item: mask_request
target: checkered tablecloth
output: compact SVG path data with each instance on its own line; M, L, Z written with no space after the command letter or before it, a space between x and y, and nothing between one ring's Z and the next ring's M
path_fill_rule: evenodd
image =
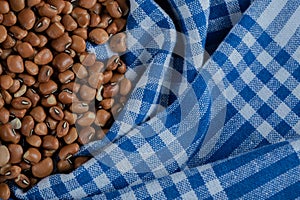
M127 75L133 81L135 86L125 107L116 120L106 138L92 143L84 147L80 153L94 155L92 159L70 174L56 174L44 179L37 185L25 193L14 187L16 197L22 199L175 199L292 199L300 197L300 70L300 0L170 0L163 2L148 0L130 0L131 8L127 24L128 50L123 56L129 68ZM104 46L95 47L89 44L89 49L97 53L99 59L106 59L112 53Z

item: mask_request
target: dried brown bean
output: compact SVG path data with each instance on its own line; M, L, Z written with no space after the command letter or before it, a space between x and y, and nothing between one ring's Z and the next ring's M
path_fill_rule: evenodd
M54 81L50 80L49 81L45 83L41 83L39 86L39 91L42 93L40 94L47 95L48 95L55 92L58 88L57 84Z
M71 14L72 10L73 10L73 6L71 2L67 1L65 1L65 5L61 13L64 14Z
M5 125L0 125L0 139L5 142L10 142L15 144L19 142L21 138L21 135L14 130L10 124L3 124Z
M30 88L29 88L25 94L25 96L29 98L31 100L33 108L34 107L35 107L39 101L40 99L40 97L34 89Z
M40 40L40 44L37 46L40 47L40 48L45 46L47 44L48 40L46 36L39 34L38 36Z
M76 19L77 23L79 27L85 28L89 25L90 21L90 16L87 11L88 10L83 9L79 7L75 7L77 8L74 8L71 14L74 19Z
M122 80L124 79L124 74L116 73L115 72L110 80L111 83L118 83Z
M80 53L84 52L86 48L86 44L84 39L79 36L75 35L74 35L70 38L72 38L72 43L70 47L72 49L78 53Z
M100 105L103 109L108 110L112 107L114 103L114 99L112 98L106 98L108 99L103 99L100 103Z
M127 46L126 45L126 34L124 33L117 33L117 34L111 37L110 42L110 47L113 52L121 53L126 51Z
M119 91L119 85L117 84L108 84L110 85L105 85L103 89L103 97L105 98L109 98L113 97L117 95Z
M35 55L34 59L34 63L36 63L38 65L45 65L51 62L53 58L53 56L51 50L47 48L45 48L41 50Z
M100 22L101 22L101 18L100 18L99 14L91 13L90 16L90 25L88 26L93 27L97 27Z
M39 15L43 17L53 18L54 16L58 14L57 8L47 3L45 3L45 4L39 7L38 10Z
M79 59L82 65L87 66L91 66L95 64L96 60L96 55L93 53L84 52L80 54Z
M103 82L103 73L95 73L91 74L88 78L88 82L91 87L96 88L96 89L100 87L100 86Z
M79 6L84 7L82 8L90 9L91 8L96 4L97 0L79 0Z
M15 182L19 187L24 189L30 186L30 182L29 178L25 175L24 174L20 174L15 180Z
M9 162L12 164L17 164L21 162L22 161L23 151L23 147L19 144L8 144L8 146L7 146L10 153L10 158ZM3 155L2 152L1 155Z
M46 118L47 117L43 107L41 106L36 106L38 107L34 107L31 111L30 114L36 122L43 122Z
M56 23L52 23L46 31L47 35L52 39L54 39L58 38L64 34L65 28L60 22L54 22Z
M76 128L74 127L73 127L69 130L68 134L63 137L63 139L66 144L70 144L74 143L77 139L78 137L78 133Z
M26 142L30 145L37 148L41 146L42 142L41 138L39 137L41 136L36 135L32 135L27 137L26 138Z
M88 71L90 75L96 73L102 72L104 69L104 63L100 61L95 61L95 63L93 65L88 68Z
M37 5L42 1L40 0L27 0L27 5L28 7L32 7Z
M101 4L97 2L96 4L95 2L95 5L89 9L89 11L95 14L100 15L101 14L102 6Z
M40 39L36 34L32 32L28 32L27 36L23 39L24 42L28 42L29 43L34 47L39 46L41 41L40 40Z
M15 12L10 11L9 12L3 15L3 18L2 25L7 26L12 26L16 24L17 20L17 18L15 14L13 13Z
M97 126L101 126L101 127L105 126L105 125L111 117L111 114L107 111L103 109L101 109L97 111L96 116L95 123Z
M9 110L10 114L15 117L19 118L23 118L25 115L27 111L26 109L20 109L22 110L16 109L11 107Z
M61 54L56 55L53 60L52 63L54 67L58 68L59 72L63 72L65 71L73 65L73 61L72 57L65 53L59 53Z
M74 18L70 15L64 15L62 19L62 23L64 26L67 32L68 31L74 31L78 27L77 23Z
M103 84L105 84L109 82L113 75L113 72L111 71L107 71L103 72Z
M51 20L47 17L43 17L39 19L36 23L34 29L36 32L42 32L46 30L47 30L50 25Z
M82 117L77 120L76 124L77 124L83 127L85 126L89 126L92 125L95 120L95 116L96 117L94 112L89 111L85 113L84 113Z
M64 110L64 118L70 125L74 125L77 119L77 115L74 113L69 112L68 110Z
M58 155L61 160L66 160L66 159L68 160L69 159L78 152L80 147L79 146L77 143L73 143L62 147L61 150L60 150Z
M10 198L10 194L11 194L9 186L5 183L0 183L0 199L6 200Z
M50 135L46 135L43 139L42 147L45 149L50 150L57 150L59 147L59 140L54 136Z
M25 0L10 0L9 3L10 3L10 7L13 11L18 12L25 8Z
M129 7L127 1L128 0L116 0L118 3L121 9L123 14L121 15L126 16L127 15L129 11Z
M1 107L3 108L0 108L0 121L3 125L4 124L8 123L10 115L10 113L5 107Z
M11 156L8 148L6 147L8 146L2 145L0 147L0 156L1 154L0 161L0 168L7 164L9 162L10 158L10 156Z
M50 116L55 120L59 121L63 119L64 118L64 114L62 110L59 106L54 106L50 108L49 111Z
M3 14L8 13L10 11L9 4L7 1L0 1L0 13Z
M109 1L106 6L106 9L111 17L115 18L119 18L122 17L123 13L120 6L119 5L117 1Z
M100 45L98 44L103 44L107 42L109 38L109 35L108 34L104 29L100 28L96 28L92 30L89 34L89 38L91 42L95 42L93 43Z
M26 37L28 33L27 31L23 29L18 26L11 26L9 29L9 34L15 38L15 39L20 40L21 40Z
M24 71L24 65L22 57L18 55L10 55L9 57L8 55L7 61L7 65L9 70L14 73L23 73Z
M23 96L26 92L27 91L27 87L24 83L21 87L20 85L20 81L19 80L15 80L17 81L14 81L15 86L14 84L9 90L11 93L14 93L14 96L15 98ZM18 91L15 91L16 90Z
M73 169L73 166L71 162L69 161L71 160L59 160L57 164L57 168L60 173L64 173L68 172Z
M65 70L67 71L58 74L58 78L59 80L62 84L67 83L71 81L75 78L75 74L70 70Z
M44 82L48 82L50 79L53 73L54 73L53 68L48 65L43 65L45 66L42 66L39 72L38 76L38 80L40 83Z
M14 107L16 109L29 109L32 105L32 104L29 98L25 97L16 97L18 98L14 98L11 103L12 107Z
M35 124L33 117L32 117L28 115L26 116L22 119L22 123L21 132L24 136L31 136L33 132Z
M95 97L96 93L96 89L90 87L86 85L82 85L79 92L80 94L80 98L81 96L82 100L88 101L92 101Z
M63 90L67 89L71 91L76 94L77 93L78 93L80 88L80 84L75 82L69 82L71 83L64 84L62 85L61 90Z
M23 82L23 83L29 87L35 84L36 82L35 78L33 76L26 74L19 74L18 76Z
M75 101L78 101L77 97L71 90L65 89L61 91L58 96L59 101L64 104L70 104Z
M6 28L2 25L0 25L0 43L4 42L6 40L7 36L7 32Z
M31 44L27 42L23 42L23 43L18 44L16 47L19 54L24 58L29 58L33 56L34 54L34 50Z
M77 35L81 37L85 40L87 40L88 36L88 33L86 28L80 28L82 27L75 29L73 32L74 35Z
M101 14L100 19L101 17L101 21L98 25L99 28L101 28L105 29L111 24L113 20L112 20L111 16L106 13L102 13L104 14Z
M68 33L64 33L63 35L58 38L54 40L53 39L51 43L52 49L53 47L56 51L61 52L65 51L72 43L72 41L71 37L69 37Z
M81 130L80 130L78 138L78 142L83 145L88 143L92 141L94 139L95 133L95 129L93 128L94 127L88 126L86 127Z
M130 80L126 78L125 77L122 81L121 79L120 86L120 94L124 96L129 95L127 94L131 91L132 85Z
M18 15L18 20L21 26L22 27L27 30L28 30L32 29L35 23L36 18L34 13L30 8L26 8L22 10Z
M33 166L32 165L32 170L31 170L33 175L38 178L43 178L49 176L52 172L54 167L53 164L53 160L49 157L46 158Z
M7 90L12 86L13 86L14 81L12 77L8 75L4 75L0 76L0 85L3 90Z
M36 135L43 136L48 134L48 131L46 123L42 122L40 122L36 124L34 128L34 131Z
M79 63L75 63L72 67L72 71L76 74L76 78L83 79L85 79L88 75L88 71L87 71L86 67Z
M13 47L15 46L16 42L16 41L12 36L8 35L7 35L6 39L2 42L2 48L4 48L2 53L1 56L3 59L7 57L4 56L9 56L11 53ZM4 51L8 49L9 49L10 49L10 52ZM6 55L7 54L9 55Z
M31 61L25 61L24 65L25 69L27 72L29 74L34 76L38 74L39 70L38 66L33 62Z
M55 95L51 94L49 95L45 96L47 97L42 98L41 103L42 106L47 107L51 107L57 105L57 101Z
M33 164L37 164L41 159L41 154L37 148L29 147L31 148L27 148L29 149L24 153L23 158L25 162Z
M85 102L73 102L71 106L70 107L70 111L76 113L81 114L87 112L89 109L89 104Z
M48 0L48 3L53 6L57 9L57 13L60 14L64 8L65 6L65 1L61 0Z
M6 104L10 104L12 100L12 97L8 91L4 90L2 90L1 93L2 97Z
M69 123L65 120L63 120L59 122L56 129L56 133L57 137L61 138L65 136L69 131Z

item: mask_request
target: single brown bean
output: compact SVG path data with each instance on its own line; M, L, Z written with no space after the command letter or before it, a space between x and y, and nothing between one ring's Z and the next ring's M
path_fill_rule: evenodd
M65 6L65 1L61 0L49 0L48 3L53 6L57 9L57 13L60 14L64 8Z
M92 125L95 120L95 116L96 117L94 112L89 111L85 113L84 113L82 117L77 120L76 124L77 124L83 127Z
M77 143L73 143L62 147L58 154L59 158L62 160L67 160L69 159L78 152L80 147L79 146Z
M95 99L96 91L97 90L86 85L82 85L79 92L80 96L83 99L81 100L89 101L93 101L91 100Z
M125 78L124 75L125 74L116 73L115 72L110 80L111 83L118 83Z
M73 4L72 3L68 1L64 1L65 3L65 5L61 13L66 15L67 14L71 14L71 13L73 9Z
M97 0L79 0L79 6L80 6L86 9L90 9L91 8L96 4Z
M119 18L122 17L123 13L120 6L119 5L117 1L109 1L106 6L106 9L111 17L115 18Z
M0 167L2 167L8 163L10 159L10 154L9 150L5 145L1 145L0 148L0 156L1 154L0 161Z
M105 71L103 74L103 82L101 83L105 84L109 82L113 75L113 72L111 71Z
M15 180L15 182L19 187L24 189L30 186L30 180L26 175L22 174L20 174Z
M121 60L119 56L117 55L113 55L115 56L110 57L107 62L106 66L106 70L113 70L117 69L117 67L121 64L120 61Z
M14 73L23 73L24 71L24 65L22 57L18 55L10 55L9 57L8 55L7 61L7 65L9 70Z
M72 49L78 53L80 53L84 52L86 48L86 44L84 39L79 36L75 35L74 35L70 38L72 38L72 43L70 47Z
M23 118L25 115L27 111L26 109L20 109L22 110L16 109L11 107L9 110L10 114L11 115L18 118Z
M71 15L75 20L76 18L77 23L79 26L80 27L85 28L89 25L90 21L90 16L87 11L87 10L84 9L79 7L75 7L77 8L74 8L71 14Z
M59 140L54 136L50 135L46 135L43 139L42 147L45 149L50 150L57 150L59 147Z
M70 144L74 143L77 139L78 137L78 133L76 128L74 127L70 128L70 129L67 135L64 136L63 139L66 144Z
M10 7L13 11L18 12L25 8L25 0L10 0L9 3L10 3Z
M19 74L18 76L23 82L23 83L29 87L34 85L36 82L35 78L33 76L26 74Z
M28 42L29 43L34 47L39 45L40 43L40 39L36 34L32 32L28 32L27 36L23 39L24 42Z
M96 55L93 53L84 52L80 54L79 59L82 65L87 66L91 66L95 64L96 60Z
M120 53L125 52L127 47L126 44L126 34L122 32L121 33L117 33L117 34L111 37L110 42L110 47L113 52Z
M36 135L32 135L27 137L26 138L26 142L30 145L37 148L41 146L42 142L42 138L41 140L40 136Z
M107 111L103 109L99 109L101 110L98 110L96 114L95 125L103 127L104 125L105 127L105 125L111 117L111 114Z
M66 104L70 104L75 101L78 101L78 99L76 95L70 90L66 89L65 89L59 93L58 98L61 103Z
M53 58L52 52L47 48L45 48L43 49L36 54L34 58L34 63L36 63L38 65L45 65L51 62Z
M17 164L21 162L22 161L23 151L23 147L19 144L10 144L7 146L10 154L10 158L9 162L12 164ZM1 153L1 155L5 155L3 154Z
M127 94L131 91L132 85L130 80L126 78L125 77L122 81L121 79L120 86L120 94L124 96L129 95Z
M108 99L103 99L100 103L100 105L103 109L108 110L112 107L114 103L114 99L112 98L106 98Z
M113 34L117 34L116 33L121 31L125 28L126 24L126 20L122 18L117 18L119 19L114 19L112 23L108 26L106 30L109 35Z
M38 107L34 107L31 111L30 114L36 122L43 122L46 118L47 117L43 107L41 106L36 106Z
M77 93L78 93L80 88L80 84L75 82L69 82L71 83L64 84L62 85L61 90L63 90L67 89L71 91L76 94Z
M89 109L89 104L85 102L73 102L70 107L70 111L76 113L81 114L87 112Z
M26 8L22 10L18 15L18 20L22 28L27 29L25 30L29 30L32 29L35 23L36 18L34 13L30 8Z
M7 36L7 32L6 28L2 25L0 25L0 43L4 42L6 40Z
M3 108L0 108L0 121L3 125L4 124L8 123L10 115L10 113L5 107L1 107Z
M35 107L39 101L40 99L40 97L34 89L30 88L26 90L25 96L27 97L31 100L33 108L34 107Z
M10 198L10 190L9 186L5 183L0 183L0 199L7 200Z
M56 51L61 52L62 52L68 48L69 48L72 43L72 41L71 37L69 37L68 33L64 33L63 35L58 38L54 40L52 40L51 45Z
M88 71L87 71L86 67L79 63L75 63L72 67L72 71L76 74L76 78L83 79L85 79L88 75Z
M26 37L28 33L27 30L25 30L21 28L18 26L11 26L9 29L9 34L18 40L21 40Z
M2 174L3 175L4 175L7 180L13 179L17 178L19 174L20 174L22 169L21 168L21 167L14 165L12 166L10 166L1 168Z
M88 68L88 71L90 75L95 73L99 73L104 71L104 63L100 61L95 61L95 63L91 66Z
M12 36L8 35L7 35L6 39L2 42L2 48L4 48L2 53L1 56L3 59L7 57L3 57L5 56L9 56L11 53L12 48L16 45L16 41ZM8 49L10 49L10 52L5 52L7 51L4 51ZM9 55L6 55L7 54Z
M64 120L68 121L68 122L70 125L74 125L77 119L77 115L74 113L69 112L68 110L64 110Z
M2 97L6 104L10 104L12 100L12 96L10 94L7 90L2 90L1 93Z
M47 30L50 25L50 19L47 17L43 17L41 18L36 22L34 30L37 32L42 32L46 30Z
M73 58L76 56L76 53L73 49L69 48L67 49L65 49L64 52Z
M70 160L59 160L57 164L57 168L60 173L66 173L72 170L73 168L73 166Z
M46 158L40 162L36 164L33 167L32 165L32 170L31 170L33 175L38 178L43 178L49 176L52 172L54 167L53 166L53 160L49 157Z
M69 123L65 120L61 120L58 124L56 130L56 134L58 138L61 138L65 136L69 131Z
M47 107L51 107L57 105L57 101L55 95L51 94L49 95L45 96L47 97L42 98L41 103L42 106Z
M104 14L101 14L100 19L101 17L101 21L98 25L99 28L105 29L111 24L113 20L112 20L111 16L106 13L102 13Z
M54 39L58 38L64 34L65 28L60 22L54 22L56 23L52 23L46 31L47 35L52 39Z
M45 4L39 7L38 10L39 15L43 17L47 17L51 19L52 18L58 14L57 8L47 3L45 3Z
M101 4L97 2L96 4L95 2L95 5L89 9L90 12L95 14L100 15L102 10L102 5Z
M26 116L22 119L22 123L21 132L24 136L31 136L33 132L35 124L33 117L32 117L28 115Z
M4 75L0 76L0 85L3 90L7 90L11 87L13 86L14 81L11 76L7 75Z
M16 109L29 109L32 105L32 104L29 98L25 97L16 97L18 98L14 98L11 103L12 107L14 107Z
M38 36L40 40L40 44L37 46L41 48L45 46L48 42L48 41L47 37L41 34L38 35Z
M121 110L122 109L122 105L119 103L118 103L114 105L111 109L112 116L116 117Z
M114 83L114 84L105 85L103 89L103 97L105 98L109 98L113 97L117 95L119 91L119 85Z
M67 32L68 31L74 31L78 27L77 23L74 18L70 15L64 15L62 19L62 23L64 26Z
M99 88L103 81L103 73L95 73L91 74L88 78L88 82L91 87L97 89Z
M73 80L74 80L75 76L75 74L70 70L65 70L67 71L58 74L58 78L59 80L62 84L67 83L68 83Z
M51 77L54 72L53 68L48 65L43 65L45 66L42 66L39 72L38 77L38 81L42 83L43 82L47 82L49 81Z
M29 58L33 56L34 54L34 49L33 49L31 44L27 42L24 42L17 45L17 50L20 55L24 58Z
M22 125L20 119L19 118L15 118L8 123L11 124L12 128L16 130L19 130L20 129Z
M37 5L42 1L40 0L27 0L27 5L28 7L32 7Z
M92 141L93 141L95 134L95 129L93 127L89 126L87 126L80 130L78 138L78 142L83 145L88 143Z
M41 154L37 148L29 147L31 148L27 148L29 149L24 153L23 158L25 162L33 164L37 164L41 159Z
M45 83L41 83L39 86L39 91L42 93L40 94L47 95L55 92L58 88L57 84L52 80L49 80L49 81Z
M82 27L78 28L73 31L73 34L79 36L85 40L87 40L88 36L88 33L86 28L80 28Z
M10 86L9 92L14 93L14 96L15 98L23 96L26 92L27 91L27 87L24 83L21 87L20 82L20 81L15 79L14 82L14 84L11 88Z
M98 44L103 44L107 42L109 38L108 34L107 33L104 29L100 28L96 28L92 30L89 34L89 38L91 42L95 42L93 43L100 45Z
M12 128L11 124L3 124L5 125L0 125L0 139L5 142L10 142L15 144L19 142L21 138L21 135L18 133L13 129Z
M50 108L49 111L50 116L55 120L59 121L63 119L64 118L64 114L62 110L59 106L54 106Z
M7 1L0 1L0 13L3 14L8 13L10 11L9 4Z
M26 60L24 64L25 69L27 73L33 76L37 75L39 71L39 68L38 67L34 62Z
M52 157L56 151L57 150L51 150L43 149L42 153L44 157Z
M48 134L48 131L46 123L42 122L40 122L36 124L34 128L34 131L36 135L43 136Z
M74 168L76 169L85 163L90 159L89 157L85 157L81 156L82 157L77 157L74 161Z
M72 57L65 53L61 53L57 55L56 55L52 62L53 66L57 68L58 68L59 72L63 72L65 71L73 65L73 61Z
M101 22L101 18L100 18L99 14L91 13L90 16L90 25L88 26L93 27L97 27L100 22Z
M15 12L10 11L9 12L3 15L3 18L2 25L7 26L12 26L16 24L17 20L17 18L15 14L13 13Z
M121 15L126 16L129 12L129 7L127 1L128 0L116 0L118 3L121 9L123 14Z

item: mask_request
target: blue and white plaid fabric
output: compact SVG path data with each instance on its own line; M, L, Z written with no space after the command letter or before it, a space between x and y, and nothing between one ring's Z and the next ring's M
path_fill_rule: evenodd
M81 155L91 154L95 157L70 174L57 174L44 179L37 185L25 193L14 187L16 197L22 199L183 199L294 199L300 197L300 51L300 1L296 0L170 0L156 3L152 0L131 0L131 10L128 19L127 31L129 50L123 57L129 67L128 76L133 80L135 87L125 107L104 140L94 142L82 149ZM95 47L90 45L89 49L97 53L100 59L107 58L111 53L105 46Z

